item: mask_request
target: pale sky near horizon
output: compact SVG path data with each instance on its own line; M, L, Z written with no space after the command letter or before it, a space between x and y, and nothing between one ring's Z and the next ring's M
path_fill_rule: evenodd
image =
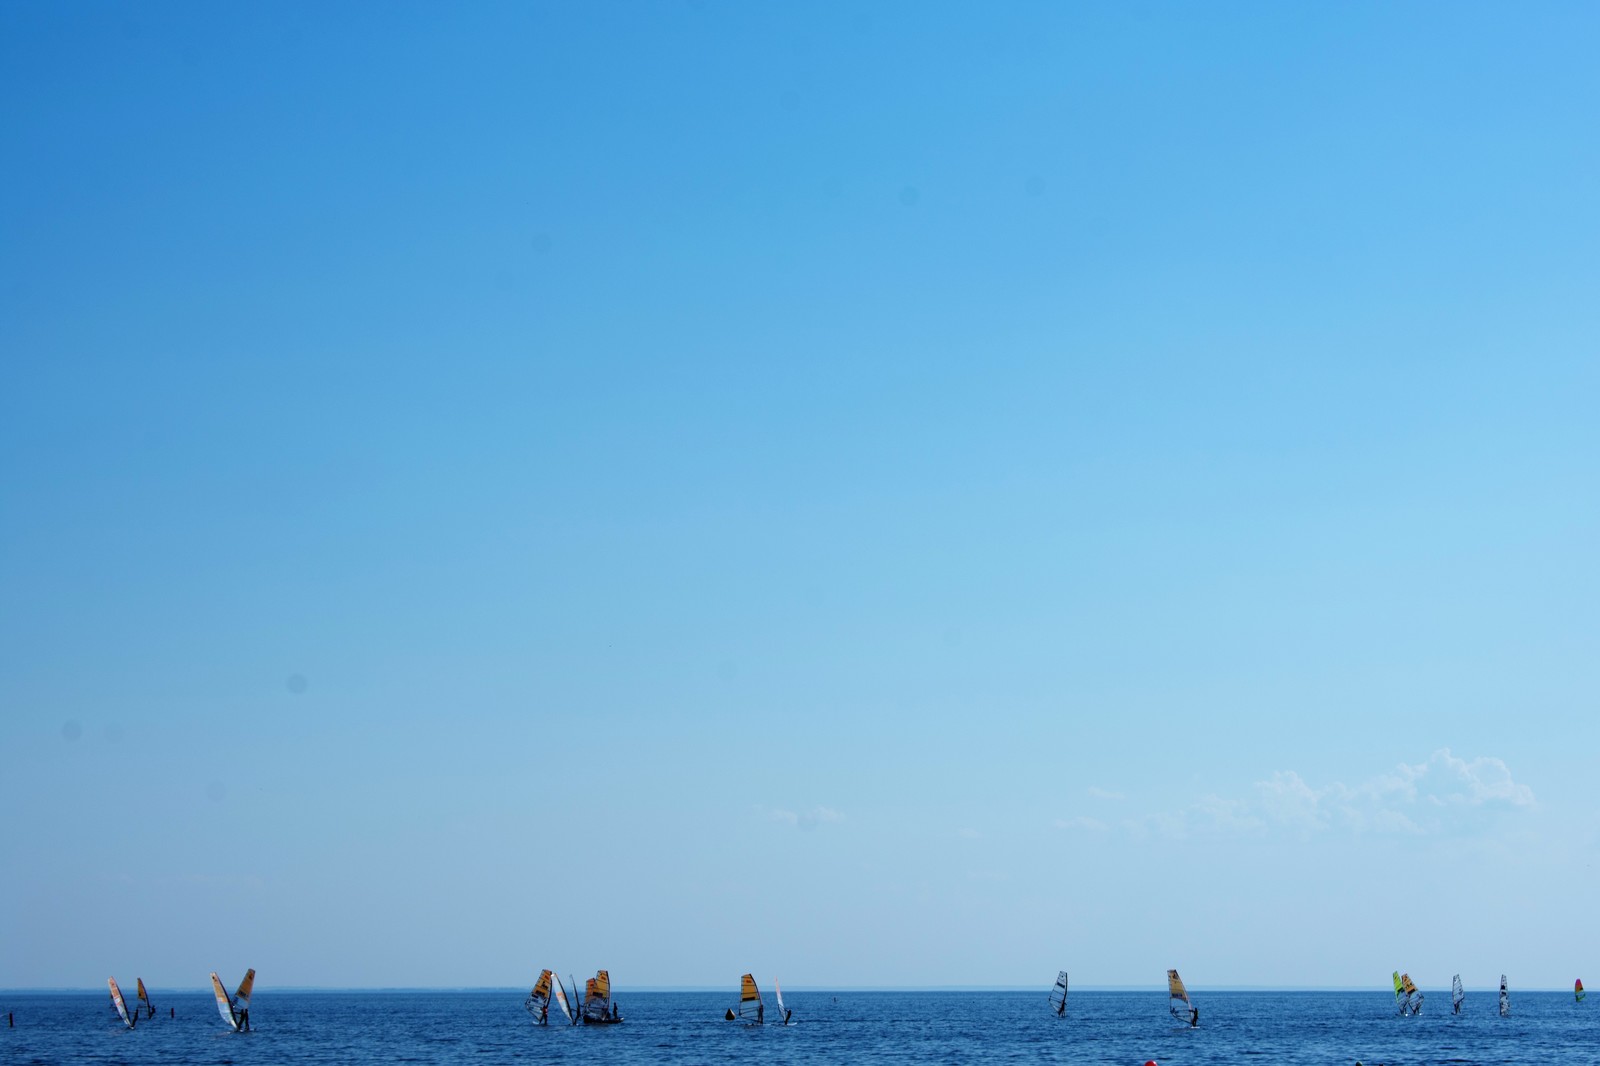
M9 4L0 8L0 807L0 987L93 987L113 973L172 988L257 968L263 986L521 986L544 966L640 986L733 986L746 969L806 986L1073 984L1266 985L1384 987L1399 968L1424 985L1559 987L1600 968L1600 935L1584 917L1600 848L1596 799L1600 367L1599 8L1583 4L742 4Z

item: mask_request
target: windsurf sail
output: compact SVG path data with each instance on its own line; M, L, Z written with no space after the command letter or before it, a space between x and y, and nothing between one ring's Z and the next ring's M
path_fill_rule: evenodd
M136 996L138 1003L142 1005L146 1012L146 1018L154 1018L154 1010L144 985L141 978L136 978L137 987Z
M229 997L216 972L211 972L211 978L214 996L221 1018L233 1029L238 1031L239 1021Z
M583 1016L586 1023L603 1023L612 1021L611 1011L609 977L608 971L599 969L595 977L587 980L583 1010Z
M1452 1003L1453 1013L1459 1014L1464 997L1464 989L1459 974L1452 978Z
M554 977L552 992L555 999L570 1024L576 1024L578 1019L569 1003L564 986L559 977Z
M1169 1013L1176 1019L1187 1025L1194 1024L1197 1020L1197 1012L1189 998L1181 978L1175 969L1169 969L1167 973L1169 986Z
M543 969L525 1001L525 1009L542 1023L547 1019L553 983L551 970Z
M1575 1002L1582 1002L1586 994L1581 979L1576 979L1574 987Z
M256 971L251 967L247 972L234 994L233 1005L239 1017L241 1026L245 1029L249 1029L249 1016L250 1000Z
M747 973L741 977L740 1000L736 1015L739 1020L754 1024L761 1024L764 1020L764 1005L758 988L752 974Z
M135 1026L137 1018L137 1006L131 1018L126 1006L124 998L114 978L108 978L108 983L111 999L118 1014L124 1024L131 1029Z
M1049 997L1049 1001L1052 1012L1058 1017L1063 1017L1068 994L1068 972L1060 971Z
M1423 997L1407 974L1401 974L1402 988L1406 996L1405 1013L1412 1015L1420 1013Z
M1506 975L1502 974L1500 981L1499 998L1499 1012L1500 1016L1504 1017L1509 1015L1509 999Z
M784 1026L788 1024L789 1013L786 1009L779 984L775 978L774 983L775 995L778 1008L778 1012L780 1020Z

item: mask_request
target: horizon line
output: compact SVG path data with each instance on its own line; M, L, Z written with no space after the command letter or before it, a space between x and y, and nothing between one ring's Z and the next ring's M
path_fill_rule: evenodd
M788 990L791 994L962 992L1048 993L1049 985L995 984L991 985L858 985L844 986L794 985ZM257 988L253 995L271 992L372 994L395 993L435 993L450 994L487 993L525 994L525 986L364 986L286 985ZM1190 993L1374 993L1393 994L1387 986L1244 985L1188 985ZM664 985L618 986L613 982L613 990L630 994L716 993L729 991L730 985ZM97 986L0 986L0 994L105 994L105 988ZM1079 985L1072 990L1084 992L1166 994L1165 987L1152 984ZM177 995L189 991L198 996L212 996L212 991L204 986L169 986L146 983L146 987ZM1516 993L1571 993L1571 987L1517 986ZM1463 985L1465 992L1498 993L1498 984L1481 986Z

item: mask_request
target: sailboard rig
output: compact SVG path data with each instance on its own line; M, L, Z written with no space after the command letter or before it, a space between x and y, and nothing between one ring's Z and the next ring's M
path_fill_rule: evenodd
M1169 1012L1174 1018L1191 1027L1198 1025L1198 1011L1191 1002L1181 978L1175 968L1167 971L1169 990Z
M1576 978L1574 988L1575 1002L1580 1003L1584 1000L1586 994L1581 979Z
M557 975L554 979L552 991L555 999L570 1024L574 1025L578 1023L579 1017L571 1006L564 985ZM576 1003L576 985L574 981L573 987L572 1002Z
M1049 997L1049 1002L1052 1013L1059 1017L1064 1017L1065 1008L1068 994L1068 972L1060 971Z
M525 1009L542 1025L547 1024L549 1007L552 996L553 978L552 971L544 968L541 972L524 1003Z
M220 1015L235 1031L250 1031L249 1008L255 973L253 968L248 970L234 995L230 998L215 971L211 973L213 991Z
M583 1020L585 1024L611 1024L620 1023L623 1019L616 1011L611 999L608 970L597 970L596 976L586 981L583 1009Z
M1460 976L1457 973L1452 980L1452 1005L1453 1013L1459 1014L1464 997L1464 991Z
M1420 1012L1423 997L1407 974L1394 972L1393 978L1397 1009L1400 1016L1414 1016Z
M781 991L781 987L775 978L774 983L775 996L778 1008L779 1017L783 1025L787 1026L792 1013L785 1006Z
M740 998L736 1013L732 1008L726 1016L728 1020L739 1020L748 1024L764 1024L764 1006L759 989L752 974L747 973L741 976Z
M108 984L112 1003L118 1015L127 1028L131 1029L135 1027L138 1017L137 1006L131 1016L128 1010L123 996L114 978L108 978Z
M146 1013L146 1018L153 1018L155 1014L153 1007L141 978L136 978L137 989L136 994L137 1003L142 1006ZM135 1014L139 1008L136 1006Z
M1506 975L1502 974L1500 981L1499 996L1499 1016L1504 1017L1509 1016L1509 999Z

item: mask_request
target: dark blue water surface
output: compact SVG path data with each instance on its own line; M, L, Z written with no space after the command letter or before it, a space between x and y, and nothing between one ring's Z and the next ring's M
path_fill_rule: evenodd
M1494 993L1470 993L1461 1016L1449 1014L1447 992L1430 993L1421 1017L1398 1018L1386 991L1330 993L1194 992L1202 1016L1199 1029L1179 1028L1168 1017L1164 992L1072 992L1064 1020L1047 1013L1045 987L1036 992L797 992L785 995L796 1025L748 1028L721 1020L735 993L616 993L626 1024L596 1028L536 1027L521 1007L524 992L276 992L258 987L252 1006L253 1033L236 1034L223 1027L208 993L151 990L161 1015L129 1031L117 1020L104 993L0 993L0 1064L336 1064L651 1063L910 1063L1049 1062L1137 1066L1152 1058L1163 1066L1194 1064L1489 1064L1600 1063L1600 1003L1575 1006L1570 993L1523 993L1514 997L1512 1017L1498 1018ZM15 1013L15 1028L3 1026L7 1011Z

